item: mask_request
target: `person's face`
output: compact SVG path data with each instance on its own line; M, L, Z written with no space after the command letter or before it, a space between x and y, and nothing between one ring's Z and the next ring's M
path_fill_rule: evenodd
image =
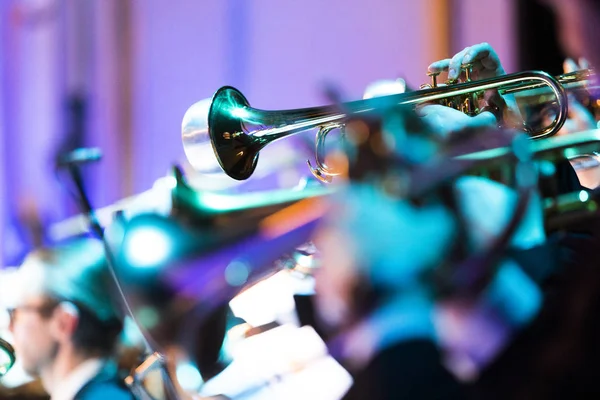
M54 320L53 316L56 303L51 302L46 296L30 296L22 301L19 305L10 310L11 315L10 330L14 339L14 346L17 358L22 364L25 371L32 376L38 376L43 368L52 363L56 354L58 347L58 342L55 337L53 328Z
M349 320L352 314L351 310L353 291L359 281L359 276L355 262L356 257L353 252L356 247L349 235L334 228L329 227L320 229L315 238L315 243L321 251L322 268L318 268L315 273L315 291L316 311L321 321L330 329L336 330Z

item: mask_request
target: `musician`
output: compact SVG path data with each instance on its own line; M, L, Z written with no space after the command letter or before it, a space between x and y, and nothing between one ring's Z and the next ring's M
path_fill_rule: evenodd
M462 230L490 233L490 238L507 223L501 221L513 206L497 190L489 193L489 181L470 178L458 186L443 184L439 192L413 202L386 192L387 174L396 168L372 150L382 134L381 124L366 120L355 125L362 131L369 132L368 141L360 143L349 174L352 183L348 189L333 199L332 211L314 240L322 255L322 267L316 274L316 306L330 338L328 342L331 353L353 374L355 381L344 399L379 399L418 398L423 399L464 398L467 394L465 389L444 365L435 315L439 303L435 276L443 265L454 265L459 259L457 245L463 242ZM426 124L413 131L418 124L410 112L406 117L406 132L396 132L401 129L398 124L392 134L402 136L411 131L428 138ZM484 193L489 195L482 200L486 208L478 207L479 213L472 213L473 198L480 199ZM466 196L472 200L464 203L464 216L456 219L457 205ZM482 235L471 243L477 248L484 247L489 237ZM539 223L526 226L526 237L531 238L535 227L540 234ZM348 123L349 136L353 136L354 123ZM462 219L473 222L461 227ZM429 174L425 180L432 179L434 174Z
M468 309L470 329L459 329L464 336L453 339L460 349L451 353L454 362L460 361L480 363L474 369L487 365L499 352L514 328L530 321L539 308L539 291L534 282L521 271L514 262L502 263L497 277L492 279L487 295L472 305L457 297L454 306L451 296L440 303L433 281L425 278L446 263L459 263L453 256L453 243L467 242L471 252L482 251L500 233L515 206L515 193L502 185L478 178L466 177L458 180L453 186L459 208L452 211L431 200L420 206L392 199L367 186L352 189L339 198L331 220L315 239L323 255L323 268L318 271L316 297L320 316L335 330L344 331L330 343L331 350L355 376L355 384L347 394L346 399L439 398L465 398L470 394L447 369L447 358L439 348L447 345L449 324L439 326L439 316L443 309L451 314L461 304L463 312ZM545 238L538 203L533 201L511 243L512 248L529 248L543 242ZM459 236L458 222L452 214L458 211L466 223L467 237ZM485 345L475 338L485 333ZM515 284L519 289L519 295L515 296ZM495 319L489 319L486 315L494 314ZM480 327L477 332L471 331L472 327Z
M90 239L78 239L55 247L35 250L27 256L18 272L18 295L9 311L11 316L10 329L13 335L16 354L26 371L33 376L41 378L42 383L52 400L133 399L132 395L123 385L117 374L116 364L112 360L122 324L110 299L110 281L102 244L98 241Z
M593 67L600 65L600 45L597 41L600 30L599 26L600 20L600 3L594 0L578 0L567 2L563 2L556 0L541 0L541 2L549 6L554 12L555 18L558 24L558 33L563 52L572 58L582 60L584 65L578 66L571 62L565 66L569 69ZM578 174L585 187L596 187L600 182L600 168L596 168L584 170Z
M499 124L509 127L518 127L520 114L513 97L509 96L501 97L492 91L488 91L483 102L479 107L485 107L483 111L476 116L470 117L454 109L438 105L425 105L419 109L419 114L435 128L447 134L468 127L475 128L487 126L495 126ZM451 58L434 62L428 67L429 73L437 73L448 72L448 80L460 81L464 76L461 65L472 63L471 79L475 80L489 78L502 75L506 73L496 53L487 42L465 48Z
M506 73L495 50L487 42L474 45L469 46L459 52L451 58L437 61L431 64L428 69L431 72L448 72L448 79L461 79L461 65L473 63L473 71L472 76L473 80L490 78L505 75ZM596 128L596 124L593 117L574 97L569 96L569 117L557 135L562 135ZM465 125L474 126L478 124L464 115L459 115L446 107L427 105L421 110L421 114L438 126L437 122L446 119L459 122L459 128ZM516 120L521 116L513 96L495 96L491 93L485 101L490 101L501 108L508 109L509 113L514 121L511 127L518 128ZM589 68L587 60L581 59L581 66L570 58L564 61L564 72L568 73L581 69ZM494 114L502 120L507 117L507 112ZM481 114L487 114L486 121L492 122L499 122L489 120L489 113L485 111Z
M370 399L376 400L405 398L426 399L462 399L464 394L460 384L443 366L433 322L434 300L430 289L419 277L442 259L448 250L453 234L454 223L450 212L439 204L419 209L387 197L371 187L365 186L351 189L336 199L333 213L317 235L315 241L322 254L323 267L316 274L316 308L326 331L330 332L329 350L353 375L355 382L343 399L347 400Z
M493 116L487 110L475 117L470 117L454 109L438 105L426 105L419 110L420 115L437 130L447 134L465 127L476 127L498 123L510 128L519 128L520 113L514 98L510 96L501 96L491 93L486 95L486 101L490 101L496 111ZM489 43L482 43L467 47L450 58L434 62L428 68L430 72L448 72L448 79L461 79L461 64L473 63L472 79L476 80L505 75L506 73L496 52ZM558 194L579 190L583 187L594 189L600 182L597 169L578 169L576 175L566 161L557 164L556 180L560 182ZM592 116L574 97L569 96L569 117L558 135L582 131L595 128L596 124ZM565 73L573 71L581 67L571 59L566 59L564 65ZM586 60L582 60L584 68L588 66Z
M597 271L597 243L599 220L591 217L584 228L594 233L591 241L586 246L582 241L569 247L580 262L570 265L577 275L568 277L568 295L572 296L571 301L566 304L559 304L562 308L558 318L549 321L546 326L554 326L554 333L539 351L552 356L541 357L536 360L538 364L537 382L530 384L531 389L530 393L541 392L545 386L557 398L563 398L567 395L573 398L594 397L599 396L598 383L599 378L597 361L600 356L598 337L600 332L600 322L597 317L600 307L599 291L600 281ZM553 10L559 28L558 32L562 49L568 56L577 59L583 57L589 61L592 67L600 66L600 43L597 39L600 32L600 2L593 0L577 0L565 2L558 0L541 0ZM553 381L554 385L548 388L543 382ZM568 353L562 350L569 348ZM561 326L555 327L558 322Z
M560 398L598 395L597 382L600 377L595 371L595 364L600 354L597 350L600 324L593 315L597 315L600 305L597 293L600 286L600 277L596 271L594 250L598 244L597 220L591 217L581 224L562 229L560 233L550 236L547 242L548 251L555 253L556 266L550 275L539 282L545 293L544 305L538 316L528 328L520 332L499 358L486 369L472 389L476 396L484 398ZM576 5L571 2L549 1L556 10L562 27L561 36L569 54L575 56L584 55L594 62L593 54L600 54L594 48L595 42L585 35L595 28L593 21L600 20L600 9L595 2L580 0ZM458 65L475 60L481 61L475 65L482 76L496 76L504 73L496 53L489 45L484 43L466 48L450 59L440 61L431 65L430 70L447 70L452 77L458 76ZM541 190L547 194L572 192L581 188L568 163L559 163L552 185L543 185ZM533 258L522 267L543 268L541 260ZM578 104L571 100L572 118L580 118ZM579 129L581 121L571 120L570 129ZM592 122L583 120L583 128L592 128ZM574 68L572 62L567 62L566 69Z

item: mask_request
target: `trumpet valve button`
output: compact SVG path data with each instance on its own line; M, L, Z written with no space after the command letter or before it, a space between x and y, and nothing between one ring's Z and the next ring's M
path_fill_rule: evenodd
M431 76L431 83L430 88L434 88L437 87L437 76L441 73L439 72L428 72L427 74L430 78Z
M461 66L461 71L462 69L465 73L465 80L466 82L470 82L472 79L472 77L473 63L466 63L462 65Z

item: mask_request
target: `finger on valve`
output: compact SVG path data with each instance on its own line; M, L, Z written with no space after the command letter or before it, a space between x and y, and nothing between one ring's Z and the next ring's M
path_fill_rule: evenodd
M448 72L448 80L454 80L459 79L462 73L462 67L466 64L472 64L473 72L478 79L491 77L505 74L498 55L494 49L487 43L482 43L467 47L450 58L437 61L431 64L428 68L428 72Z

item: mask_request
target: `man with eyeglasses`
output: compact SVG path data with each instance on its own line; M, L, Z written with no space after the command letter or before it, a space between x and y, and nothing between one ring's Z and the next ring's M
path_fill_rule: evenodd
M123 326L110 299L110 278L105 261L102 243L91 239L77 239L66 244L51 248L37 250L28 255L18 272L17 298L13 300L15 306L9 310L11 331L17 356L26 371L33 376L40 377L43 385L52 400L129 399L134 398L118 377L116 364L110 359Z

